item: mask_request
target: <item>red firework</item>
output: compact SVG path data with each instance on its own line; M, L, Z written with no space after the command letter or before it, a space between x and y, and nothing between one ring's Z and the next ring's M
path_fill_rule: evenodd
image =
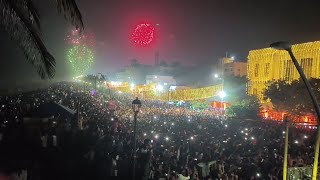
M145 23L140 23L142 24L138 24L134 30L131 36L131 39L133 43L141 46L145 45L149 45L154 39L154 35L155 29L151 24Z
M73 29L70 34L69 33L65 39L66 43L70 45L87 45L92 49L94 49L94 37L93 33L79 33L81 32L77 29Z

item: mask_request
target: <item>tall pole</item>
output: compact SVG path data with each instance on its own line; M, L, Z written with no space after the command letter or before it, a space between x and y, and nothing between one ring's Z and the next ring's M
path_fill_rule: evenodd
M294 55L291 48L290 49L286 49L288 52L292 60L304 83L307 88L309 94L313 103L317 116L317 134L315 147L315 151L313 167L313 171L312 180L316 180L317 179L318 171L319 150L320 136L320 108L315 95L313 91L312 90L311 86L306 77L302 69Z
M287 118L285 120L286 131L285 129L285 143L284 154L283 169L283 180L287 180L287 172L288 156L288 147L289 131L289 122Z
M137 116L138 112L136 110L134 113L134 145L133 160L133 175L132 179L135 180L135 175L136 177L135 173L136 169L136 148L137 150L136 143L136 132L137 120Z

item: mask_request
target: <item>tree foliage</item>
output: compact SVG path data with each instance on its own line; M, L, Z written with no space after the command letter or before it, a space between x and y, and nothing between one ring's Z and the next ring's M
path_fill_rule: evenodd
M270 99L275 109L281 111L285 111L295 115L305 115L309 113L315 113L313 104L306 88L302 80L295 80L294 82L288 83L284 81L277 81L270 84L267 88L264 95L265 99ZM311 85L312 89L316 95L317 99L320 100L320 79L311 78L309 81Z
M236 102L229 107L227 108L225 113L228 118L246 118L253 119L257 118L260 112L261 108L261 106L259 100L254 96L246 96L246 97Z
M48 78L52 78L55 73L55 59L49 52L45 46L41 38L40 34L41 30L40 25L40 17L39 12L32 0L0 0L0 26L17 42L19 46L23 51L26 58L32 65L37 71L39 76L43 79ZM78 28L83 31L83 24L81 14L74 0L55 0L56 6L59 12L63 14L65 18Z
M191 103L193 108L198 110L202 110L210 108L209 107L209 103L203 100L197 100L189 102Z

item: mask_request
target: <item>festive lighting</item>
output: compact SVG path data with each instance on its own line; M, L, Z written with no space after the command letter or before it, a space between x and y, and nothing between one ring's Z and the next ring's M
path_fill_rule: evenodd
M157 85L156 88L157 91L163 91L164 87L161 85Z
M170 138L166 137L165 140L168 141L169 139Z
M74 72L74 73L79 74L84 74L88 71L91 66L93 62L94 56L92 51L87 46L83 45L77 45L73 47L69 49L69 50L67 53L67 59L71 65Z
M190 139L193 140L194 138L195 137L191 136Z
M64 39L67 44L70 45L74 46L75 45L86 45L90 47L92 51L94 48L95 43L94 38L94 37L93 33L79 33L81 32L77 29L73 29L70 34L67 35L65 39Z
M224 98L226 95L227 94L223 91L220 91L218 94L218 95L220 98Z
M144 137L145 136L148 134L144 133Z
M158 139L159 136L157 135L155 135L155 139Z
M140 23L142 24L138 24L134 30L131 36L131 39L134 44L141 46L145 46L150 44L154 39L155 29L151 24L147 23Z

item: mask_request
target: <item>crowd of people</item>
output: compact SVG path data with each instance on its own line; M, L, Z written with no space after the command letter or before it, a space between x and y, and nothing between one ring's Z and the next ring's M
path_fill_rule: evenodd
M63 82L52 85L48 88L32 92L8 96L2 96L0 100L0 172L8 176L19 171L30 179L105 179L109 177L118 177L122 179L132 179L134 156L136 160L135 179L225 179L268 179L272 180L281 179L282 173L285 127L281 122L246 120L237 119L227 120L218 117L220 111L210 110L192 110L186 107L181 107L165 102L146 100L141 100L142 106L137 116L137 151L134 153L134 114L132 110L132 104L133 96L109 91L103 88L94 91L89 87L80 83ZM311 165L313 161L315 136L315 129L296 126L291 126L289 136L289 167L299 167ZM52 113L50 117L36 117L42 119L41 123L26 123L29 117L34 117L39 107L51 102L55 102L74 110L75 114L70 111L70 116L58 111ZM116 109L112 110L107 107L110 101L116 101Z

